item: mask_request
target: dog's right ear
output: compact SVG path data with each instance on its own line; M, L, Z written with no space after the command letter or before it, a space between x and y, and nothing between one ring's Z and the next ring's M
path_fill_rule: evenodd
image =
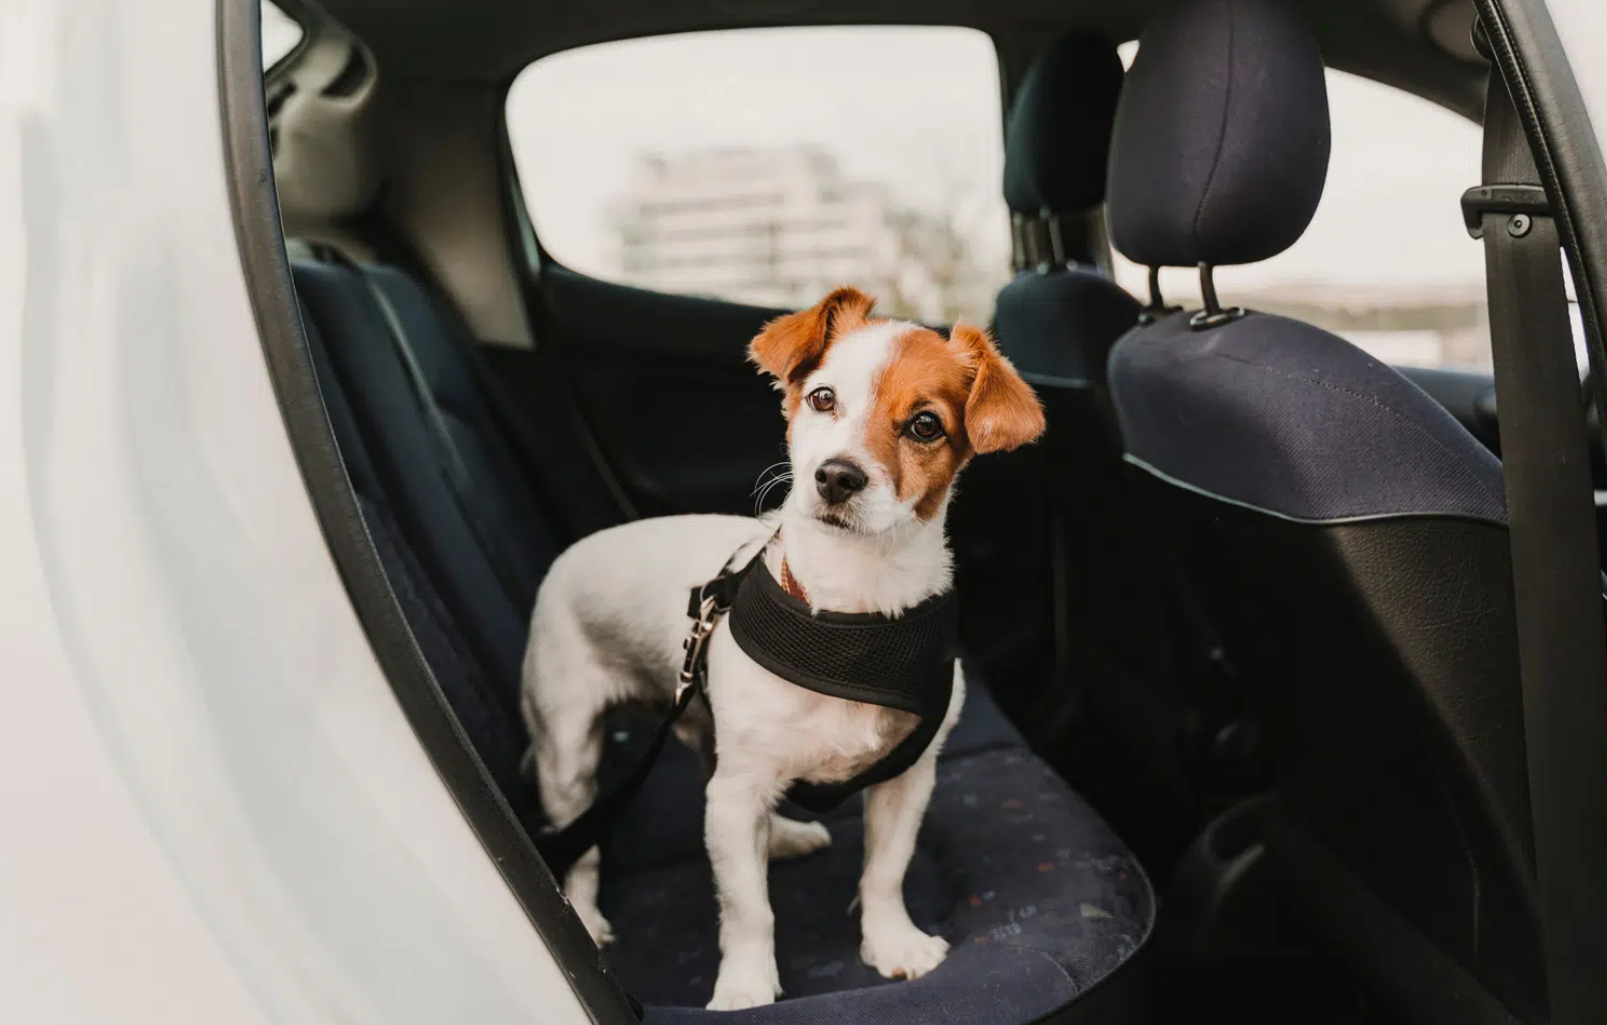
M845 332L864 325L876 300L852 287L839 287L813 307L772 320L749 345L749 358L760 369L775 378L778 387L785 388L799 384L819 365L832 339Z

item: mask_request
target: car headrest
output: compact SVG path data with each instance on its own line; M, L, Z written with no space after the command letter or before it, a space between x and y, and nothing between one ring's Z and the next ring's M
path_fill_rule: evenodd
M1124 70L1113 43L1095 34L1074 33L1057 40L1029 71L1013 104L1007 124L1003 182L1005 200L1012 211L1025 214L1076 212L1096 207L1104 200L1111 130Z
M1246 264L1270 258L1292 245L1309 225L1322 194L1330 153L1330 126L1323 60L1314 36L1296 13L1274 0L1185 0L1161 5L1146 23L1118 105L1110 161L1109 228L1114 246L1133 261L1154 267Z

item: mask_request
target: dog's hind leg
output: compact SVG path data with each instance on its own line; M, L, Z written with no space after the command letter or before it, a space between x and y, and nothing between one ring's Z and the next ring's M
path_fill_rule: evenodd
M588 700L558 701L534 688L525 690L525 714L533 736L533 756L541 801L549 823L561 830L593 803L597 790L596 775L604 744L602 709ZM612 928L598 908L600 852L593 846L569 869L564 880L564 893L599 947L613 940ZM572 691L563 697L573 699L578 696Z

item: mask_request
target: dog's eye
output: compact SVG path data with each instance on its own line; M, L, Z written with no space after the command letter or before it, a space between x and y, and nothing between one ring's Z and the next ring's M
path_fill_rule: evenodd
M807 401L811 409L817 412L827 413L833 411L835 407L835 393L830 387L821 387L812 391L807 397Z
M944 435L944 429L940 418L929 410L918 414L912 418L907 427L908 433L918 441L927 442L935 441Z

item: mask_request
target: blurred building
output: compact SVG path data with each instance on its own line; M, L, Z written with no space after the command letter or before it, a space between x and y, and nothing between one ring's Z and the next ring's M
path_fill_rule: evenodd
M807 306L836 285L851 284L877 296L882 311L935 323L950 321L958 314L985 316L1004 277L1004 269L979 266L944 211L915 211L898 205L884 184L846 180L833 156L821 151L802 147L785 149L722 149L642 158L626 192L611 213L618 242L616 280L659 291L788 308Z

